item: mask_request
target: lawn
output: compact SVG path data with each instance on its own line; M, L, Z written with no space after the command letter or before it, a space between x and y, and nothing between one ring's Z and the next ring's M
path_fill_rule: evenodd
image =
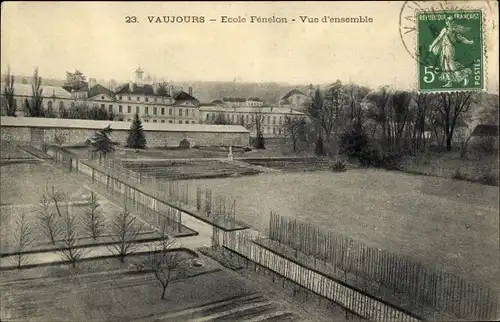
M75 268L64 266L53 266L3 272L0 278L0 285L3 291L1 295L1 320L84 321L121 321L138 319L172 321L187 321L202 317L210 317L236 321L271 313L287 313L280 304L269 300L250 283L221 269L220 265L207 258L203 258L204 266L200 268L186 265L187 278L172 281L168 287L165 300L160 300L161 288L151 273L132 274L135 270L130 264L137 259L131 256L125 264L120 264L117 259L105 259L82 262ZM192 256L185 252L182 257L188 259Z
M191 180L189 184L212 189L215 194L230 196L236 199L236 219L245 222L262 231L267 230L271 211L312 223L342 236L348 236L371 246L408 256L430 267L444 270L483 284L490 284L498 275L499 248L498 231L499 223L498 188L461 181L372 169L358 169L340 173L327 172L264 174L258 176L224 179Z

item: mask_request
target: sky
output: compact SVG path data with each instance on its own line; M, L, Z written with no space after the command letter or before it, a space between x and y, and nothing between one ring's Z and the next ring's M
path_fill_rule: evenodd
M258 82L284 82L294 84L326 84L338 79L373 87L388 85L403 89L415 88L417 64L406 50L400 36L399 18L404 2L309 2L134 2L2 2L1 18L1 65L2 73L10 66L12 72L19 75L32 75L34 66L38 66L40 75L47 78L65 78L65 71L81 70L85 75L99 79L129 80L138 66L152 75L178 81L225 81ZM488 35L486 40L488 57L487 67L488 91L498 93L498 29L495 36ZM221 15L233 17L254 15L266 17L274 15L298 20L292 23L282 24L220 23ZM300 23L300 15L320 18L326 15L334 17L351 17L364 16L373 18L373 23L359 24ZM149 23L147 16L205 16L206 22L202 24L183 24ZM493 2L493 7L494 27L498 28L498 2ZM135 16L139 23L126 23L126 16ZM410 33L404 36L408 42L415 34ZM489 28L493 28L493 22L489 21ZM208 19L218 19L214 23Z

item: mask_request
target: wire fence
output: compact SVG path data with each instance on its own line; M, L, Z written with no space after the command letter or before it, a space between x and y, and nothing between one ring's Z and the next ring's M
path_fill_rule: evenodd
M393 294L403 294L440 312L447 312L461 319L483 320L498 318L498 293L489 287L470 282L463 278L449 273L428 268L419 263L402 256L367 246L347 237L338 236L331 232L322 230L312 224L272 213L270 218L269 231L269 238L273 241L293 249L297 258L298 252L314 257L317 261L331 264L343 272L354 274L391 290ZM311 264L318 266L324 265L315 261Z

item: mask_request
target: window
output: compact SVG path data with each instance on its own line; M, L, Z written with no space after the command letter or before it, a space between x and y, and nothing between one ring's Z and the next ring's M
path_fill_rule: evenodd
M148 102L148 97L145 97L145 101Z
M62 110L64 110L65 106L64 107L64 102L62 101L61 100L59 104L59 108L60 112ZM14 99L14 106L16 106L16 102Z
M249 121L249 117L247 114L245 118L246 118L246 123L250 122Z
M210 114L206 114L206 119L208 122Z
M273 134L276 134L276 128L273 127Z
M130 118L126 120L129 122L132 120Z
M179 109L179 116L182 116L183 115L182 110L183 109Z
M73 102L71 102L71 107L74 108L75 108L75 103Z
M122 105L119 105L118 113L119 111L119 113L123 113L123 110Z
M267 124L270 124L270 116L267 116Z
M104 100L104 96L101 96L101 99Z
M169 108L169 116L172 116L172 108Z
M131 113L131 106L127 106L127 113Z
M153 119L153 123L157 123L157 120L155 119Z
M183 121L181 120L180 119L179 124L183 124Z
M48 109L49 113L51 113L53 109L53 106L52 101L48 101Z
M149 119L146 119L143 121L148 122L149 122Z
M149 106L145 106L144 108L144 112L145 114L149 114L148 107Z
M122 96L120 94L119 99L120 100L122 100Z
M195 124L195 121L191 121L192 124Z
M169 120L168 123L172 123L172 120Z
M140 112L140 108L138 105L136 108L136 113L139 114Z
M279 124L282 124L283 122L283 117L280 116L279 120Z
M113 105L109 105L109 108L108 109L111 114L113 111Z
M234 122L234 114L231 114L231 122Z
M189 115L189 111L187 108L185 111L185 116L188 117Z
M276 124L276 118L274 115L273 120L273 124Z
M101 104L101 108L105 108L105 104Z
M282 131L280 127L278 130L279 135L283 134L282 133Z
M157 97L154 97L154 102L157 102Z
M165 108L161 108L161 115L165 115Z
M131 100L131 96L129 94L128 98L129 102Z
M270 133L271 132L269 127L267 127L267 133Z
M165 123L165 120L161 120L161 123Z
M157 115L157 109L155 106L153 109L153 115Z
M138 101L140 101L140 97L138 95L137 100Z

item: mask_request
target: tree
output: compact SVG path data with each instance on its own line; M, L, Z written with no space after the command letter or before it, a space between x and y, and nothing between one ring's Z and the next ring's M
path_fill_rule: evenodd
M43 90L41 86L42 84L42 79L38 73L38 68L36 67L34 71L32 87L32 94L30 100L26 99L25 101L25 105L29 116L34 117L44 117L46 113L43 109L43 96L42 92Z
M148 271L153 273L156 280L160 283L162 289L161 296L161 300L165 299L166 290L171 281L186 277L186 267L182 264L185 264L181 257L181 252L173 251L171 250L174 240L170 239L163 233L161 241L153 245L145 258L136 264L137 269L140 271Z
M34 231L30 225L28 219L28 213L21 213L21 215L17 218L16 222L16 226L14 232L14 238L16 249L16 265L19 270L22 266L27 264L27 259L24 253L29 246L33 243L34 239L33 235Z
M475 100L474 94L471 92L446 92L442 93L439 93L437 101L434 107L441 117L444 133L446 140L446 149L451 152L453 135L457 124L464 121L464 119L469 111L472 104Z
M140 119L138 114L136 113L133 120L131 125L130 128L127 139L127 147L137 149L145 149L146 147L146 139L141 120Z
M380 126L382 130L381 137L383 146L385 145L388 137L387 132L387 107L392 95L391 91L387 86L383 86L377 91L371 93L367 95L368 109L368 117L374 121L375 125L373 129L372 137L375 137L377 132L377 127Z
M159 81L161 82L156 83L157 89L156 94L162 97L165 97L169 95L169 86L168 82L164 81Z
M133 216L125 207L113 220L111 224L110 232L113 237L113 244L109 246L109 250L117 255L122 263L125 262L125 258L139 248L140 244L135 242L141 232L142 226L136 216Z
M355 119L359 119L364 115L363 111L362 104L365 99L370 92L370 90L368 87L356 85L351 83L344 87L345 92L345 96L346 104L349 110L348 114L349 116L349 122L351 122Z
M84 248L79 247L78 234L78 226L77 222L76 217L69 209L69 204L67 204L67 210L64 216L63 216L62 235L61 241L59 243L59 251L61 252L63 259L71 263L72 267L76 267L76 262L84 258L87 252Z
M324 151L323 141L323 137L321 125L322 112L324 104L323 99L319 88L317 88L314 94L306 108L305 112L309 117L312 120L315 132L315 154L320 156L325 154Z
M66 81L64 84L65 87L69 89L74 91L82 89L88 87L88 81L87 83L86 78L83 74L83 73L76 69L74 73L66 72Z
M105 157L111 152L115 150L114 145L116 144L110 139L110 135L112 131L111 127L108 125L107 127L101 130L96 131L94 135L91 139L91 145L93 148L93 152L99 153L99 158Z
M285 135L291 138L292 141L293 151L297 151L297 143L300 139L304 132L306 123L304 119L300 118L294 117L287 115L285 118L284 123L284 127Z
M217 113L215 117L215 118L210 119L208 120L208 124L221 125L231 125L231 124L230 120L226 119L223 113Z
M5 100L6 106L6 112L7 116L11 116L15 117L16 115L17 106L14 97L15 92L14 89L14 75L11 75L10 71L10 67L8 67L7 72L5 76L5 82L3 90L3 95Z
M58 217L56 217L56 213L51 210L51 201L47 194L48 193L44 193L41 198L40 203L40 208L38 212L39 218L40 230L41 228L43 234L50 240L53 245L55 245L61 233L61 229L59 224Z
M262 110L262 108L256 108L253 114L253 120L251 126L251 127L255 128L256 134L255 148L258 149L265 149L265 140L263 134L263 130L264 118L265 116Z
M100 207L97 196L94 192L92 192L87 201L86 208L87 208L84 214L83 221L84 228L90 236L95 240L100 236L101 236L104 230L105 224L105 219L101 210Z

